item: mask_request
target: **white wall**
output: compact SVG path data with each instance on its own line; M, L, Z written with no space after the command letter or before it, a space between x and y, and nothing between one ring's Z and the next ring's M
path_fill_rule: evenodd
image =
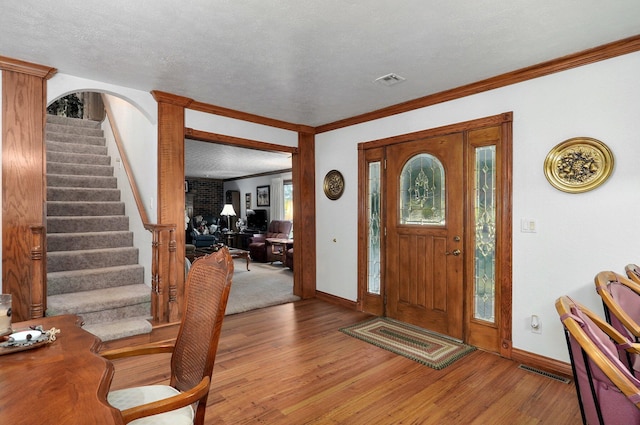
M3 72L0 71L0 164L2 164L2 145L4 141L2 137L3 134L2 129L2 123L3 125L2 118L2 101L3 97L2 88L2 76ZM3 265L2 256L2 250L0 250L0 276L2 276L2 263ZM3 220L0 220L0 238L2 238L2 231L3 233L2 222ZM0 171L0 187L3 187L2 177L3 173ZM2 286L0 283L0 294L2 291ZM0 208L0 215L2 210Z
M148 219L152 223L156 223L156 210L155 195L157 187L157 179L148 177L157 175L157 128L136 108L126 101L111 95L105 95L110 106L122 143L123 153L130 166L135 179L136 186L140 193ZM121 199L125 204L125 212L129 218L129 227L134 235L134 245L139 251L139 263L145 267L144 279L146 284L151 287L152 239L152 234L144 228L142 218L138 210L131 186L123 164L123 160L115 140L108 116L102 124L111 161L121 194Z
M110 84L60 73L56 73L48 82L47 97L47 105L58 98L68 94L80 91L90 91L110 94L126 100L137 108L154 126L157 122L157 104L152 95L148 92Z
M292 172L282 173L265 176L254 177L250 178L230 181L224 183L224 193L228 190L238 190L240 193L240 197L241 211L238 216L246 220L245 194L250 193L251 195L251 209L267 209L270 221L273 216L271 209L273 206L273 201L269 207L259 207L256 205L257 195L257 187L260 186L270 185L273 178L281 177L284 180L292 180Z
M235 119L192 110L185 110L185 127L208 132L263 142L296 147L298 142L298 136L297 132L277 128Z
M357 299L357 234L357 143L441 126L506 112L513 111L513 347L568 362L566 346L554 303L559 296L567 294L602 314L601 302L594 289L593 277L601 270L613 270L622 274L627 263L640 262L640 228L637 224L637 210L640 206L640 167L636 164L640 154L640 118L640 52L414 111L321 134L316 139L317 265L317 289L350 300ZM607 144L615 156L615 169L609 181L593 191L580 194L567 194L551 187L543 174L543 162L548 152L557 144L567 139L580 136L596 138ZM342 171L346 181L345 193L338 201L330 201L323 194L322 183L325 173L334 168ZM520 218L531 218L537 221L538 233L520 233ZM532 334L526 324L531 313L541 317L542 334Z

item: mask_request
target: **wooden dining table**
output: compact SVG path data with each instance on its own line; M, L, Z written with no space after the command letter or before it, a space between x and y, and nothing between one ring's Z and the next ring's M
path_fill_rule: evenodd
M0 423L16 425L21 424L110 425L123 423L119 410L110 406L106 400L114 371L112 363L97 354L101 344L99 338L81 328L81 319L74 315L63 315L13 323L13 332L27 329L31 326L42 325L45 331L55 328L60 330L55 341L26 350L7 353L9 349L3 351L7 354L0 355Z

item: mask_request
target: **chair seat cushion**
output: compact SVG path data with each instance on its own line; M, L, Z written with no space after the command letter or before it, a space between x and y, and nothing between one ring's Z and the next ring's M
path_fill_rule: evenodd
M149 386L145 386L129 388L109 392L107 399L110 404L118 409L123 410L151 402L163 399L179 394L179 391L170 386L160 385L153 385ZM130 422L131 425L193 425L194 413L191 406L187 406L180 409L164 413L143 418Z

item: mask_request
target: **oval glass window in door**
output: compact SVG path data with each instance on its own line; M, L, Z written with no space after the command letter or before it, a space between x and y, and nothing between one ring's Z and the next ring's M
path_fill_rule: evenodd
M409 159L403 167L400 177L399 203L400 213L400 224L436 226L444 225L446 216L445 193L445 177L443 165L435 156L425 153L421 153Z

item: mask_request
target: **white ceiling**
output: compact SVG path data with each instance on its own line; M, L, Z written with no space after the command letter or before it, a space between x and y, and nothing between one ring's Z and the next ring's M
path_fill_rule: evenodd
M293 123L317 126L446 90L617 40L640 34L640 0L394 0L297 0L194 0L181 2L168 0L61 1L21 0L0 3L0 55L55 67L59 72L147 91L160 90L219 106ZM373 82L375 78L394 72L407 80L390 88Z
M216 179L229 179L279 171L291 170L291 154L279 152L270 152L236 147L227 145L210 143L191 140L185 140L185 177L200 177Z

